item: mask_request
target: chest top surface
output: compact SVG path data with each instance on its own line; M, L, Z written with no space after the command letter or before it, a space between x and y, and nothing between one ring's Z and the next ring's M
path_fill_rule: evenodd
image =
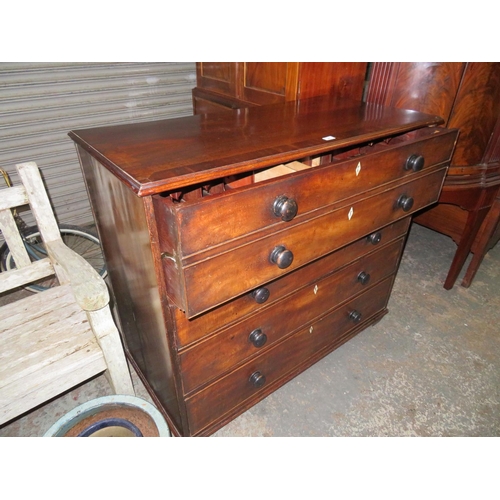
M71 131L69 136L140 196L146 196L260 168L374 140L442 123L442 118L410 110L405 110L366 103L339 101L326 97L321 97L275 105L238 109L231 113L198 115L164 120L94 128Z

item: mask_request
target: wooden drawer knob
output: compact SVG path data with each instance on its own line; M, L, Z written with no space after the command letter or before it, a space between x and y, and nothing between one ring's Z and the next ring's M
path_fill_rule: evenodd
M398 199L396 203L396 206L406 212L410 211L413 206L414 202L413 198L410 197L406 195L401 195Z
M261 347L267 342L267 338L266 334L263 333L261 329L254 329L249 336L249 341L256 347Z
M250 376L249 381L253 386L257 388L261 387L265 384L266 380L266 378L261 372L257 371Z
M349 319L355 323L359 323L361 319L362 315L359 311L355 310L354 310L349 313Z
M379 244L382 238L382 233L380 232L374 232L367 237L367 240L374 245Z
M423 155L413 154L407 158L405 165L405 170L412 170L415 172L422 170L424 166L425 161Z
M275 247L271 253L270 257L270 261L275 264L281 269L285 269L291 265L294 257L292 252L281 245Z
M297 203L293 198L289 198L284 195L279 195L275 200L273 206L273 211L276 217L280 217L283 221L290 221L296 216L298 211L298 207Z
M255 290L251 293L252 298L259 304L265 303L268 299L270 296L270 290L264 287L262 287Z
M363 285L369 284L368 283L370 279L370 274L363 271L359 273L357 277L357 281Z

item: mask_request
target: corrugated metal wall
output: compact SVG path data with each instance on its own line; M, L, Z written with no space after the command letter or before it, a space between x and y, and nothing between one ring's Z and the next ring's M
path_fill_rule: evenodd
M66 135L70 130L95 126L187 116L192 114L191 90L196 84L196 63L0 63L0 167L8 171L14 184L18 183L14 164L26 161L35 161L41 169L59 223L87 225L93 220L74 144ZM29 224L32 220L30 213L22 216ZM0 175L0 187L5 186Z

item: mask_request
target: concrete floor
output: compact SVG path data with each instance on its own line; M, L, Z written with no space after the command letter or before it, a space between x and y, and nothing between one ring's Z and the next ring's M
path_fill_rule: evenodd
M389 313L377 324L369 328L214 434L218 437L243 436L500 436L500 243L488 253L470 289L459 286L465 267L454 288L447 292L442 286L456 247L449 238L413 224L389 305ZM41 436L60 417L79 404L111 392L104 376L100 376L34 411L0 428L0 436ZM134 382L138 396L150 400L135 373Z

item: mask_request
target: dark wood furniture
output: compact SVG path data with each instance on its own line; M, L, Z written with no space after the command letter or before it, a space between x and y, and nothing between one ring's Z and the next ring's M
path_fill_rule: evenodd
M211 434L385 314L412 213L437 201L456 138L456 131L439 128L440 117L417 112L317 97L309 100L247 108L220 114L205 114L169 120L74 131L69 134L76 143L109 270L109 275L128 355L155 400L164 413L174 435L190 436Z
M444 118L444 127L459 128L459 136L457 144L438 204L414 218L416 222L451 237L459 245L444 283L446 289L452 288L471 250L474 254L461 284L466 287L470 285L485 254L495 241L495 229L499 224L498 208L493 209L500 185L500 63L373 63L367 95L367 101L377 103L436 114Z
M361 62L244 62L198 62L197 67L197 85L193 92L193 108L195 114L226 111L238 108L284 102L324 95L345 99L361 100L367 71L367 63Z

